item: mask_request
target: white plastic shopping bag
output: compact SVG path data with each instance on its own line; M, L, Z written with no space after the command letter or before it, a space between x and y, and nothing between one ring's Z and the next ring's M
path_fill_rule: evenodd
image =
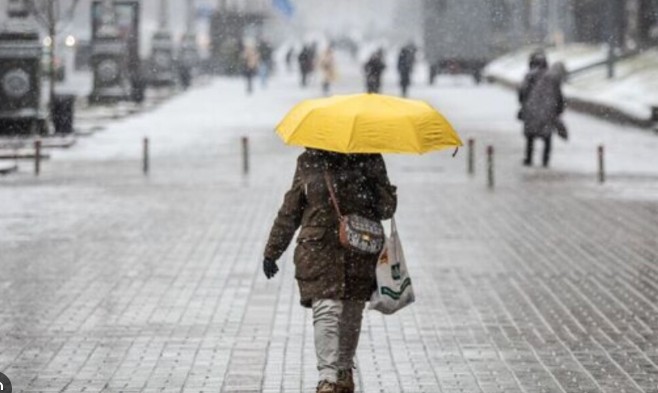
M390 236L387 237L386 244L380 255L376 269L377 290L371 296L369 308L387 314L392 314L406 306L414 302L415 298L410 278L408 272L401 243L394 218L391 221L391 229Z

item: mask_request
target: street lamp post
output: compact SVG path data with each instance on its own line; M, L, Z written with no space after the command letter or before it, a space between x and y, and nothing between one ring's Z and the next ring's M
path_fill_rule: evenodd
M56 21L55 0L48 0L48 8L47 12L48 20L48 34L50 39L49 75L49 104L51 107L50 113L52 118L52 106L55 101L56 64L56 59L55 57L57 44L56 33Z
M606 10L607 39L608 47L607 70L607 76L609 80L615 77L616 50L621 46L622 42L624 17L625 11L623 0L608 0Z

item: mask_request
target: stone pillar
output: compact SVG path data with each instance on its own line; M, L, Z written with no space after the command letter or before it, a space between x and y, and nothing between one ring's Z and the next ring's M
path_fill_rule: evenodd
M150 70L151 74L149 80L151 85L159 87L164 86L171 86L175 84L176 80L176 69L173 56L173 43L169 27L168 19L169 9L169 2L166 0L161 0L159 12L159 27L152 39L152 48L150 62Z
M187 72L191 72L198 66L199 56L196 38L196 34L194 26L195 16L195 0L187 0L187 22L186 31L182 39L179 51L179 59L180 66L185 68Z
M9 0L7 8L8 19L0 29L0 132L17 133L43 133L48 131L48 109L47 94L43 94L41 72L42 45L39 37L38 26L29 16L29 9L26 0Z
M102 2L96 2L95 6L100 8L100 24L92 41L92 64L94 80L92 93L89 97L90 103L108 103L130 99L130 88L128 66L128 50L126 42L120 38L117 24L113 0L102 0Z

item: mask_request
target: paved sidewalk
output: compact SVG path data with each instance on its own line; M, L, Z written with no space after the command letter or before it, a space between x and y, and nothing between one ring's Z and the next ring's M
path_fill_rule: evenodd
M317 377L309 312L299 306L290 251L280 261L281 273L268 282L261 272L261 254L269 227L292 177L297 150L282 146L270 128L293 102L320 91L292 91L292 78L274 80L269 90L245 98L241 81L219 80L175 98L153 112L122 121L65 152L59 152L44 167L40 179L23 172L0 180L0 370L11 378L16 392L314 392ZM520 168L521 144L513 117L514 97L499 88L466 86L446 81L433 90L418 88L412 92L437 104L458 126L463 136L477 138L477 175L467 176L463 151L454 159L449 152L418 157L387 156L391 178L400 189L400 207L397 218L417 297L417 304L392 317L367 312L358 355L358 392L611 392L658 392L658 174L653 137L631 129L616 129L576 114L567 119L574 127L586 130L567 145L556 144L553 170ZM620 149L611 146L610 180L602 186L595 183L593 155L596 129L604 139L619 132ZM482 152L486 143L497 145L497 184L495 190L486 189ZM139 144L146 132L152 138L152 172L147 178L140 173ZM240 174L239 136L251 135L252 171L247 177ZM348 80L339 89L356 89L356 81ZM629 152L622 147L635 144L643 146Z

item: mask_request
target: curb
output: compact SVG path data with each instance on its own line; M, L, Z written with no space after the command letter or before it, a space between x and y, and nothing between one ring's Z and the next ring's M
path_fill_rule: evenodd
M611 106L574 97L565 96L565 100L568 108L595 116L607 121L622 124L628 124L644 128L650 129L654 126L654 122L650 119L639 118L631 115ZM486 76L487 81L501 85L512 90L518 90L520 84L510 80L496 76L490 75Z

